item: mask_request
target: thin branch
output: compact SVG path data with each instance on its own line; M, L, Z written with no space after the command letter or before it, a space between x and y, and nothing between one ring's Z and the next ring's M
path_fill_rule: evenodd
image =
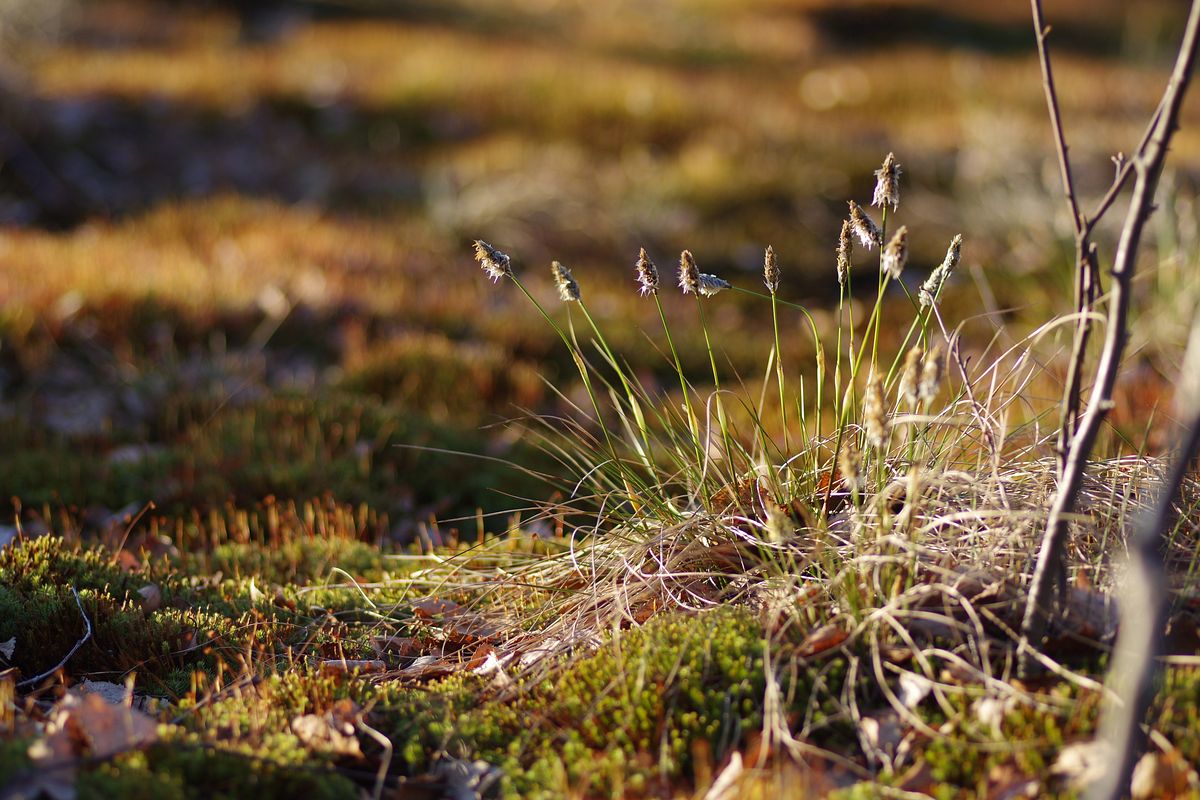
M1103 714L1100 737L1111 745L1113 756L1103 777L1087 794L1088 800L1117 800L1127 793L1135 763L1146 743L1141 724L1153 698L1159 658L1163 649L1163 630L1167 608L1166 573L1163 562L1163 549L1177 520L1176 507L1186 478L1194 468L1200 443L1200 315L1193 320L1192 332L1181 372L1176 405L1185 424L1178 430L1183 441L1160 492L1154 510L1143 515L1129 542L1129 564L1121 597L1121 627L1108 683L1121 701L1109 704Z
M1069 158L1049 53L1046 43L1051 28L1045 24L1041 0L1031 0L1031 8L1036 37L1039 60L1043 77L1043 84L1056 147L1065 196L1077 238L1085 229L1085 222L1079 210Z
M1085 220L1085 232L1089 236L1104 215L1109 209L1125 185L1131 173L1132 167L1132 161L1125 160L1120 165L1112 184L1091 215ZM1163 110L1163 100L1156 109L1137 147L1134 152L1140 152L1144 149L1157 126Z
M1069 446L1079 424L1083 367L1090 335L1097 274L1096 249L1089 239L1095 223L1087 220L1080 212L1074 182L1047 41L1051 28L1046 24L1040 0L1031 0L1031 10L1044 89L1066 201L1073 225L1075 257L1075 330L1060 415L1056 451L1059 476L1065 471Z
M85 634L71 649L63 659L51 669L33 677L15 684L17 688L35 684L52 675L65 666L72 656L92 637L93 631L92 623L85 612L79 594L73 586L71 590L85 624Z
M1023 642L1030 646L1038 646L1045 632L1053 599L1060 601L1064 593L1066 577L1064 559L1069 517L1075 510L1087 462L1101 425L1112 405L1112 394L1128 334L1129 304L1141 235L1152 210L1153 198L1188 85L1200 35L1200 0L1193 0L1180 50L1161 104L1162 111L1151 135L1131 160L1136 182L1112 269L1112 296L1108 306L1105 338L1088 404L1072 439L1065 466L1046 525L1022 625ZM1030 667L1028 657L1022 657L1022 668Z

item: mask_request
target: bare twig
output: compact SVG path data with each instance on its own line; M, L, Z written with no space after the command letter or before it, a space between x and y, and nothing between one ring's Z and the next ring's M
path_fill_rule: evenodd
M1070 443L1076 432L1081 411L1081 392L1083 369L1092 323L1092 311L1097 291L1098 277L1097 250L1090 240L1095 223L1111 204L1111 200L1090 220L1081 213L1079 208L1047 42L1051 29L1045 22L1041 0L1031 0L1031 10L1048 111L1054 138L1064 192L1073 226L1075 251L1075 330L1060 415L1056 452L1060 477L1065 470ZM1114 198L1125 177L1119 177L1110 193Z
M1153 198L1195 60L1200 29L1200 0L1193 0L1180 50L1160 107L1161 111L1151 134L1129 162L1136 178L1133 193L1112 268L1112 295L1108 305L1105 338L1088 404L1072 437L1056 495L1046 525L1022 625L1024 644L1037 646L1045 631L1053 598L1061 599L1065 585L1065 567L1063 560L1069 517L1075 510L1087 462L1101 424L1112 405L1112 393L1128 334L1128 313L1137 252L1143 229L1152 211ZM1027 650L1021 666L1029 667Z
M52 668L38 675L16 684L17 688L35 684L52 675L64 666L70 659L91 637L93 633L92 624L84 609L78 592L73 586L71 590L85 624L85 634L71 649L64 658Z
M1144 515L1130 540L1128 568L1121 597L1121 627L1108 683L1122 702L1109 705L1104 714L1100 736L1112 745L1114 758L1110 760L1104 777L1088 794L1089 800L1116 800L1126 793L1137 758L1145 744L1141 723L1151 702L1163 642L1162 637L1167 600L1163 550L1176 521L1176 504L1186 477L1194 467L1197 454L1200 450L1200 315L1194 321L1175 402L1183 423L1180 430L1183 441L1159 494L1155 508Z
M1085 230L1086 223L1079 210L1069 158L1049 53L1046 42L1051 29L1045 22L1040 0L1031 0L1031 7L1039 57L1048 109L1054 136L1065 196L1071 216L1074 230L1077 236Z

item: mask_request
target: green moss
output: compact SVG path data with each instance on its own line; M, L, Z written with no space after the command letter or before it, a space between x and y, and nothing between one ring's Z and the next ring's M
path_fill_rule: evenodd
M426 768L431 753L444 752L459 758L480 758L505 770L505 793L515 797L559 797L566 789L604 796L618 790L636 796L648 792L691 780L693 743L702 739L718 759L760 727L764 687L761 626L746 610L728 608L698 615L672 614L659 616L642 628L625 631L587 657L573 656L542 682L520 687L513 698L502 696L479 704L480 679L461 676L450 678L427 690L383 689L379 711L392 720L389 731L399 756L412 771ZM792 694L798 707L806 707L812 694L813 673L801 668Z
M359 798L359 789L355 783L335 771L330 765L301 763L307 752L293 737L288 737L286 746L263 750L257 757L205 745L193 738L172 737L143 751L124 754L79 774L77 787L80 800L119 798L126 800L153 799L167 797L228 799L250 797L289 800L298 797L337 800ZM288 752L292 754L286 761L278 758Z

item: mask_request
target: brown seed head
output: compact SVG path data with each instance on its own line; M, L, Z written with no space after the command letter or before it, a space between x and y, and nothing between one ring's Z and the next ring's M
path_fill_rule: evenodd
M849 209L849 220L853 232L858 238L863 247L869 250L875 246L882 244L882 235L880 229L855 201L848 201Z
M919 390L922 371L922 361L924 353L919 345L911 348L906 355L904 368L899 387L900 394L911 407L916 407L920 398Z
M580 294L579 285L568 268L557 261L553 261L551 266L553 278L561 300L565 302L576 302L580 300Z
M885 399L884 390L881 378L873 373L868 379L866 391L863 402L864 424L866 435L867 443L878 451L882 451L887 445L890 434L890 425L884 405Z
M881 267L883 272L896 279L900 277L906 263L908 255L908 235L906 226L901 226L896 232L882 252Z
M851 236L852 226L850 220L843 220L836 251L837 257L837 275L839 286L844 288L850 271L852 267L851 256L852 247Z
M944 283L959 263L963 238L961 234L955 236L947 250L944 260L939 266L934 269L919 290L919 299L922 307L927 307L933 305Z
M898 207L899 197L899 177L902 172L900 165L896 162L894 153L889 152L880 169L874 172L877 180L871 205L881 208L889 203L895 211Z
M679 274L679 285L684 294L691 293L698 294L700 290L700 273L692 253L688 250L683 250L680 257Z
M657 294L659 282L659 273L656 266L649 257L645 249L641 247L635 267L641 295Z
M919 387L919 398L922 403L928 404L935 398L939 390L945 366L945 357L942 345L938 343L933 346L925 358L922 366Z
M781 273L773 247L767 246L764 257L764 270L763 274L764 284L773 296L777 292L780 282Z
M838 454L838 467L842 475L846 488L852 492L859 492L863 487L861 476L861 455L851 437L847 436Z
M474 240L475 258L488 276L492 278L494 283L504 276L513 274L509 256L483 240Z

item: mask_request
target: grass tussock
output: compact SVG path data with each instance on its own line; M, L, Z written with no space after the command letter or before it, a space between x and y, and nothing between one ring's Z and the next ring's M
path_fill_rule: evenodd
M1071 524L1068 603L1037 656L1040 678L1017 678L1019 631L1030 565L1056 484L1054 437L1073 320L1051 313L1071 288L1051 269L1060 243L1008 244L1044 220L1043 185L999 144L1023 143L1041 103L1002 36L966 53L909 40L830 67L821 50L848 35L826 4L663 4L657 24L563 4L537 15L472 1L416 6L370 22L321 15L271 43L249 43L231 12L189 8L156 36L96 46L94 10L58 45L31 44L30 116L15 122L51 166L76 149L137 188L53 212L62 229L6 229L0 291L0 486L12 501L0 537L0 787L32 795L59 774L83 797L934 797L1075 796L1083 779L1068 757L1095 737L1117 618L1112 596L1127 535L1162 479L1166 400L1195 303L1196 210L1185 178L1171 184L1155 220L1159 269L1137 287L1147 311L1132 322L1131 359ZM1166 549L1171 601L1167 670L1147 719L1161 794L1199 793L1196 567L1198 485L1188 483ZM111 142L161 124L163 140L223 148L240 137L291 142L250 174L228 157L212 191L156 154L118 169ZM1148 56L1117 103L1096 71L1111 66L1081 44L1062 63L1060 82L1076 113L1118 139L1154 68ZM1004 9L939 11L898 3L915 32L1005 22ZM86 693L102 691L127 725L147 714L155 734L137 743L88 727ZM1013 111L1011 128L945 94L977 83ZM925 148L911 163L865 163L886 130ZM991 198L980 211L931 199L931 188ZM899 57L916 88L880 89ZM130 3L131 19L161 19L162 7ZM1196 138L1186 125L1177 152L1193 159ZM321 174L324 157L341 158L347 173ZM466 266L465 236L473 245L483 276ZM810 123L839 108L838 126Z

